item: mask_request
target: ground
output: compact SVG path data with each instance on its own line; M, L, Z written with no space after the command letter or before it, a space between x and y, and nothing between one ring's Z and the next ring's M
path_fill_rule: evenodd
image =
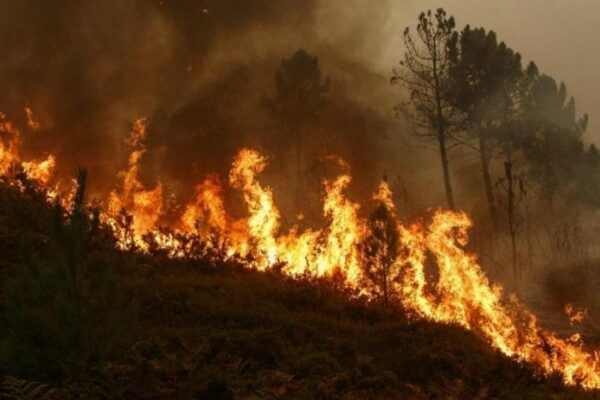
M348 300L347 296L329 283L295 281L277 274L246 271L230 266L215 269L176 265L139 265L122 274L128 291L139 307L139 316L136 326L140 337L121 359L106 366L102 373L103 385L114 390L113 395L124 398L241 398L304 399L317 398L346 399L497 398L501 399L596 398L592 394L562 387L557 378L537 377L535 370L506 358L469 333L457 327L441 325L406 317L401 310L368 305L358 300Z

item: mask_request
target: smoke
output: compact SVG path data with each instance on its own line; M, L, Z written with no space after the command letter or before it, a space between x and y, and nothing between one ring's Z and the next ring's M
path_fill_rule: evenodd
M105 0L40 2L36 0L1 0L0 33L4 39L0 44L0 109L21 126L26 127L25 105L32 109L41 129L24 134L25 153L35 158L55 153L61 178L71 177L78 165L90 169L93 193L101 198L114 186L117 171L125 167L128 151L124 141L133 120L141 116L149 119L148 151L142 162L142 179L148 186L161 179L170 193L185 199L206 174L215 171L224 176L236 151L245 145L269 150L272 167L265 172L265 180L279 192L288 190L285 168L288 142L275 149L270 139L275 127L261 100L273 95L273 77L282 60L301 48L319 58L322 73L330 77L332 85L327 106L318 125L309 135L306 156L307 174L316 180L316 192L320 182L318 163L323 154L338 154L352 165L354 195L365 198L384 174L398 186L409 187L419 182L433 182L439 175L430 153L418 150L392 112L402 93L389 85L389 72L402 52L396 32L400 27L393 19L403 8L390 0L373 5L355 0L340 6L339 2L319 0ZM437 183L428 188L429 199L417 199L428 205L436 204L440 196Z

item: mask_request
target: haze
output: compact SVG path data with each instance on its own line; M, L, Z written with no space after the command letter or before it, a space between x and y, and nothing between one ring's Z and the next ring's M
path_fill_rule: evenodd
M600 57L594 42L600 37L600 24L596 21L600 11L600 2L592 0L485 0L462 0L414 1L410 2L396 0L389 3L396 10L391 14L398 18L394 36L398 36L405 25L413 26L418 12L430 8L443 7L456 18L458 28L468 24L496 31L500 39L522 55L525 63L533 60L545 73L565 82L570 94L576 98L579 112L586 112L590 114L590 126L587 133L587 139L597 141L600 135L596 130L600 109L598 98L600 91L600 81L595 74ZM387 64L398 58L399 48L389 47L383 54Z

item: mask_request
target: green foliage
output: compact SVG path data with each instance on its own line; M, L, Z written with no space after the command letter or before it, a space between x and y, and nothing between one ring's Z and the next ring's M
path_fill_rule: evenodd
M23 264L10 273L3 290L5 323L0 330L0 369L21 376L29 375L53 378L76 377L89 372L98 365L118 353L126 332L130 330L132 321L129 307L111 271L115 265L115 255L94 251L94 242L98 227L98 212L85 207L86 174L82 170L78 177L78 189L74 201L72 213L66 217L60 207L55 207L49 242L45 251L28 246L23 249Z

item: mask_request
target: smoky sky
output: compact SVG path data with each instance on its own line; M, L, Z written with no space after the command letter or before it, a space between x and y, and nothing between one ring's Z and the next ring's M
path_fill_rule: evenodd
M600 112L600 83L596 67L600 61L600 53L596 49L600 34L600 24L596 21L600 10L600 2L593 0L488 0L484 1L472 0L421 0L408 2L391 1L388 6L397 10L397 15L403 22L414 25L413 21L421 10L442 7L455 16L459 29L467 24L492 30L498 34L498 38L523 56L523 62L534 61L543 72L566 84L569 94L576 97L578 112L587 112L590 116L590 125L585 138L589 141L600 141L600 135L597 131L596 119ZM383 63L388 63L397 57L393 50L389 53L384 52ZM401 32L399 27L395 34Z
M276 129L261 103L273 94L273 77L282 60L302 48L319 59L322 73L331 79L330 99L308 141L312 155L306 159L307 175L316 174L318 161L326 153L338 153L352 164L356 190L367 193L384 174L401 190L419 185L429 190L406 192L406 197L429 206L438 205L443 197L439 184L440 168L435 153L411 139L404 125L394 116L393 107L403 96L399 88L389 85L391 70L402 57L401 33L405 26L413 25L420 10L442 6L457 18L459 28L467 23L493 30L526 60L534 59L541 69L563 81L578 101L579 109L590 112L593 130L598 79L593 79L595 52L589 46L600 28L591 22L596 6L594 0L566 1L462 1L353 0L178 0L0 0L0 109L24 127L24 105L32 108L42 129L24 132L25 155L38 158L49 152L57 156L60 177L69 177L78 166L88 167L94 189L101 194L114 187L117 171L125 167L128 151L123 141L134 119L146 116L149 125L148 146L142 165L143 182L151 186L160 178L171 192L184 197L212 170L225 176L232 157L242 146L252 146L267 153L272 162L270 183L277 193L286 190L287 144L270 140Z

